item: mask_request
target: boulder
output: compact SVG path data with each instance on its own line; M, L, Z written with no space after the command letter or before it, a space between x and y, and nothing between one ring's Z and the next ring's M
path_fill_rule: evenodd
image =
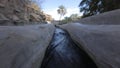
M34 13L31 13L30 16L31 21L36 22L34 21L38 22L43 18L39 17L41 16Z
M86 52L93 60L96 64L97 64L98 68L120 68L120 25L85 25L77 23L70 23L72 24L68 24L60 26L63 29L67 31L68 31L68 32L76 44L78 44L78 46Z
M4 17L6 16L0 13L0 20L10 20L6 17Z
M12 19L13 21L17 21L20 20L18 16L14 15L12 15Z
M0 8L4 8L6 6L4 4L0 3Z
M0 26L0 68L40 68L42 60L44 56L46 49L48 46L52 38L55 28L53 25L30 25L28 26Z
M10 23L10 19L9 19L4 15L0 13L0 25L4 25L2 24L7 25L12 25L12 23ZM8 22L9 22L9 23L8 24Z

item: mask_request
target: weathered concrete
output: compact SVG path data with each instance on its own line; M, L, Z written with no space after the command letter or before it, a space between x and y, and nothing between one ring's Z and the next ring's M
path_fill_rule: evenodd
M55 27L52 25L33 25L31 26L0 26L0 68L40 68L41 63L44 56L45 51L50 42L54 32Z
M89 17L85 18L79 20L78 22L84 24L97 24L95 25L102 24L106 25L111 24L116 24L114 25L120 24L120 9L116 10L108 12L107 12L100 14Z
M69 24L63 25L60 27L68 31L73 40L78 44L80 44L80 46L79 47L88 53L90 56L95 62L99 68L120 68L120 25L84 25L77 23L71 23L73 24Z

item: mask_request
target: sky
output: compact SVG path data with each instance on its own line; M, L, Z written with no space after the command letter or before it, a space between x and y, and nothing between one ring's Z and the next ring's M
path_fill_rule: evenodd
M78 6L81 0L45 0L42 4L42 10L46 13L52 16L55 20L59 20L60 15L57 13L57 10L60 5L66 6L64 7L67 9L67 13L66 14L63 18L67 16L68 17L72 14L76 14L76 13L80 15L81 15L83 14L79 12L79 7Z

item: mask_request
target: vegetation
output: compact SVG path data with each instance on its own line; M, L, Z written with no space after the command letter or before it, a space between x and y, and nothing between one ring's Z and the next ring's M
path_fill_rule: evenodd
M80 12L83 12L83 17L86 17L98 14L108 11L109 11L120 8L120 0L82 0L79 5L80 8Z
M82 17L77 14L73 14L69 17L66 17L62 20L60 24L64 24L73 22L77 21Z
M60 14L60 16L59 20L61 20L61 17L65 15L67 12L66 8L62 5L58 7L60 8L57 10L58 14Z

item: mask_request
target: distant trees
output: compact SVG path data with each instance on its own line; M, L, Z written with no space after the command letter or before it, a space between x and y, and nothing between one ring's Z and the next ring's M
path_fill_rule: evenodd
M120 8L120 0L82 0L79 5L80 9L80 12L83 12L83 17L91 16L94 15L108 11L109 11Z
M70 17L72 21L75 21L79 19L81 17L77 14L72 14Z
M59 20L61 20L61 17L65 15L67 12L66 8L62 5L60 6L59 6L57 11L58 13L59 15L60 13L60 17Z
M77 14L73 14L69 17L66 17L62 20L60 24L64 24L77 21L82 17Z

